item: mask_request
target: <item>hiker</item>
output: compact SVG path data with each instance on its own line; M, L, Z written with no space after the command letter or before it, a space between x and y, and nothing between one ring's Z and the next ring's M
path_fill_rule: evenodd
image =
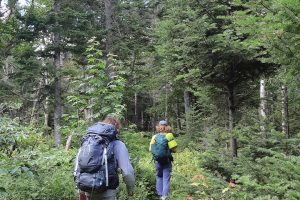
M168 200L169 193L170 187L170 183L172 168L172 162L173 160L172 153L175 153L177 144L173 135L170 131L171 131L171 127L167 125L166 121L162 120L156 127L157 134L152 137L149 147L149 151L153 153L153 159L155 160L156 180L156 191L159 196L161 200Z
M96 123L87 129L87 134L83 137L81 146L76 157L75 168L74 172L76 185L79 190L79 196L80 200L84 200L84 194L87 198L87 200L116 200L116 189L119 185L119 181L117 172L117 168L121 169L123 180L125 182L128 196L133 196L135 180L134 171L129 159L128 151L124 143L116 138L120 128L120 123L116 118L110 117L106 117L104 121Z

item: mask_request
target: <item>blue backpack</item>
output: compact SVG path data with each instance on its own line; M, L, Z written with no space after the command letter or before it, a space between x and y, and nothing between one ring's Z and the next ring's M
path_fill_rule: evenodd
M75 164L75 172L74 172L76 184L79 189L83 191L92 193L95 192L100 192L104 191L108 189L115 189L119 186L119 181L117 171L117 166L116 161L114 157L114 145L113 141L117 139L116 138L117 131L114 126L107 124L101 123L97 123L87 129L87 133L82 139L81 146L78 152Z
M158 133L160 134L155 135L155 143L151 145L151 150L153 157L153 159L161 164L165 164L169 163L174 160L173 159L171 152L168 146L168 142L169 142L164 134L162 134Z

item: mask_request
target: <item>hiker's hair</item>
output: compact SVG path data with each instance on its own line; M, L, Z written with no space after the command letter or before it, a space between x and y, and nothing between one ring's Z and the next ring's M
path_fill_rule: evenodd
M156 127L156 131L160 133L167 133L171 131L172 129L170 126L166 125L157 125Z
M120 127L121 129L121 124L119 120L117 118L109 116L107 116L103 121L103 123L111 124L111 125L115 126L118 131L119 131Z

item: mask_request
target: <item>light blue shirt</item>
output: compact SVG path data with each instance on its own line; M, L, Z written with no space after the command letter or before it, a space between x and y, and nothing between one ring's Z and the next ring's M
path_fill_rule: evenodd
M113 141L114 143L114 151L115 159L117 160L117 164L120 169L121 169L123 180L125 182L127 189L128 192L133 192L135 181L134 170L130 162L129 154L125 144L121 141L119 140Z

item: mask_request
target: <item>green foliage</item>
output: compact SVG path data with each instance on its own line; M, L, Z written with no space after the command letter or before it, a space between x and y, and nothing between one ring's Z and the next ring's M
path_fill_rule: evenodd
M40 129L32 127L24 127L13 121L8 118L1 118L0 122L1 126L0 135L1 146L0 153L1 160L0 165L0 173L1 199L69 199L75 198L75 194L72 174L73 160L75 156L75 151L59 151L52 148L53 144L46 139Z
M196 137L192 140L186 136L176 137L179 145L178 152L174 154L173 171L170 198L175 199L193 198L200 199L210 198L223 199L298 199L300 183L298 180L300 176L299 165L299 156L284 156L285 145L279 145L278 141L285 140L281 133L273 131L268 135L262 136L258 129L249 128L238 128L233 132L240 142L239 157L233 160L225 145L229 136L227 131L223 129L217 129L204 133L198 133L198 140ZM3 199L77 199L72 174L73 162L76 152L76 148L69 151L53 149L48 145L54 145L42 142L40 137L28 138L18 142L21 147L18 153L13 153L10 157L2 152L1 157L0 177L1 195ZM150 133L140 133L122 132L119 137L127 145L136 176L136 187L135 194L131 199L155 199L155 177L154 164L151 160L152 156L148 151L148 147L151 137ZM119 199L127 199L126 188L123 182L118 189ZM15 129L16 124L10 123L1 131L8 132ZM234 187L228 184L228 180L235 180ZM34 135L32 131L28 130L27 135ZM2 124L7 123L2 120ZM32 144L36 144L33 148Z
M63 113L60 130L63 136L72 135L77 148L78 142L89 122L110 115L125 119L129 132L144 129L151 130L157 119L166 117L176 132L179 145L174 164L170 199L300 199L299 145L300 141L299 50L299 14L300 8L298 0L283 0L249 1L243 0L223 1L219 0L185 1L179 0L153 1L135 0L113 1L112 53L116 55L102 55L107 38L105 27L105 8L103 2L85 0L61 1L60 13L53 13L53 1L43 0L29 2L21 8L15 0L1 2L7 5L8 12L1 10L0 31L0 199L77 199L71 171L76 150L52 149L53 145L51 133L52 123L48 123L50 127L40 128L44 114L49 114L49 118L53 119L54 87L53 50L61 50L63 64L59 77L63 83L62 94ZM136 192L133 199L155 199L155 184L154 167L147 147L152 134L127 132L120 136L129 149L137 178ZM266 131L262 133L257 110L259 105L258 78L266 80L267 96L267 110ZM283 84L288 88L289 108L289 137L282 134L282 96L280 88ZM228 125L228 96L232 92L234 104L230 108L234 110L235 126L230 132ZM228 142L231 137L238 138L238 158L232 158ZM190 93L191 108L185 110L183 91ZM120 199L126 199L126 191L123 182L119 189ZM60 33L60 42L54 45L52 39L53 32ZM28 125L29 121L36 121L38 126ZM107 57L111 62L110 67L105 64Z
M197 159L199 155L195 150L182 147L185 145L185 141L181 137L176 139L180 147L177 153L174 154L173 170L172 174L170 194L170 199L184 199L189 196L196 198L204 198L209 196L209 194L214 193L217 187L219 191L225 187L226 182L221 179L216 178L211 174L199 167L199 163ZM151 135L136 133L122 133L121 136L122 140L127 144L131 157L137 179L137 190L139 193L132 199L140 199L140 191L148 196L143 196L144 199L155 199L155 174L154 163L151 159L152 156L148 150Z
M102 59L102 52L98 49L99 43L93 39L89 41L89 46L86 51L87 63L88 64L84 70L78 69L78 75L74 77L70 84L72 88L71 94L67 96L68 101L73 107L82 111L85 109L89 109L93 114L92 118L102 118L108 115L113 115L119 117L121 117L125 108L123 104L123 95L125 83L125 79L123 77L123 72L119 62L119 67L115 66L117 61L111 57L113 64L109 67L115 71L113 77L109 77L107 73L108 69Z
M219 180L214 180L214 183L210 189L214 192L209 195L214 198L237 199L297 199L298 194L297 189L299 186L298 180L299 172L298 166L299 156L285 156L286 145L289 146L291 141L287 142L282 132L277 132L271 129L264 135L260 132L259 128L249 127L236 127L232 134L238 139L239 143L238 158L232 158L225 144L228 140L230 136L226 130L218 129L198 135L204 137L189 143L189 147L204 153L199 154L200 166L209 171L216 176L227 181L231 180L235 180L235 185L224 189L224 183L220 185ZM218 190L222 190L222 193L217 193ZM294 140L300 141L295 137Z
M298 69L298 53L295 47L299 45L299 38L294 36L299 28L299 20L296 20L296 14L300 7L295 5L295 1L275 0L276 1L256 2L249 2L243 5L247 8L243 11L236 12L234 16L237 29L240 34L246 34L250 36L243 42L248 46L255 43L257 48L265 48L264 53L269 53L266 59L274 63L286 66L291 69L296 68Z
M135 171L136 179L136 187L135 194L133 199L149 199L153 198L154 194L155 185L154 168L152 159L152 155L148 151L148 145L150 141L150 137L143 137L143 135L136 133L125 132L120 134L121 141L124 141L127 146L128 150L130 154L131 161ZM121 187L121 191L120 195L121 199L126 199L126 191L123 184Z
M67 152L54 150L45 152L43 152L37 149L36 151L24 151L13 159L9 160L5 165L2 165L0 174L1 180L0 185L4 187L7 194L4 199L12 199L14 198L21 199L76 199L76 193L74 189L74 184L71 170L73 165L73 159L75 155L75 151Z
M0 118L0 151L10 157L11 156L29 147L34 148L38 145L44 143L46 138L43 137L43 132L39 129L31 126L27 126L27 127L22 126L15 121L10 119L10 118L9 118L4 117Z

